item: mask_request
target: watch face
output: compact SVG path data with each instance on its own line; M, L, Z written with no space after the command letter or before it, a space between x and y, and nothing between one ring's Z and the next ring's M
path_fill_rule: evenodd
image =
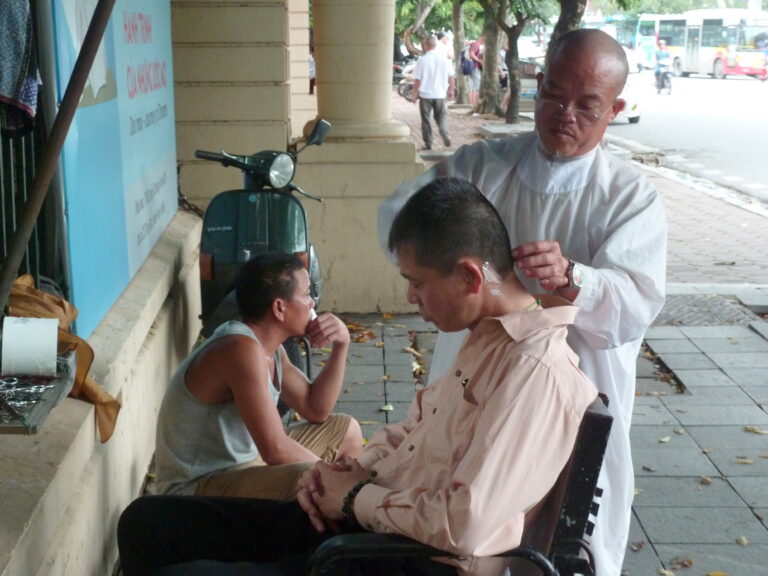
M578 263L574 263L572 269L572 276L571 283L576 287L581 288L583 284L584 278L584 271L582 266Z

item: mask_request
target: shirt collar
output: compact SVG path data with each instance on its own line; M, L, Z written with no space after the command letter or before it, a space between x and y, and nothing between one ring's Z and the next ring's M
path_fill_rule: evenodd
M475 334L479 335L496 329L499 324L514 341L521 341L539 331L557 326L565 326L573 324L579 308L562 298L552 295L536 295L537 300L541 303L542 309L511 312L501 316L483 318L472 332L471 339Z

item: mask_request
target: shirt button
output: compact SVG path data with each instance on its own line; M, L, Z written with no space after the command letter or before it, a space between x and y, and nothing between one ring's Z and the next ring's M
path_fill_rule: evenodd
M415 447L413 446L415 445L410 445L408 448L409 451L413 451Z
M460 377L462 373L461 370L457 370L455 373L456 377Z
M374 470L370 472L370 477L373 478L377 477L378 473L376 470Z
M462 381L462 385L464 388L468 384L469 380L470 379L466 378Z
M434 408L433 407L432 414L436 414L437 410L438 409Z

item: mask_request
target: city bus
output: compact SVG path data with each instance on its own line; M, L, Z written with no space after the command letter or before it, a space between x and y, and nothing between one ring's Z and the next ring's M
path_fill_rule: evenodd
M642 14L638 20L635 38L635 49L638 65L644 68L655 68L656 62L655 54L658 48L658 41L662 39L666 41L673 67L680 65L681 58L684 56L686 43L686 17L682 14Z
M768 12L743 9L703 9L686 12L686 33L685 52L676 71L685 76L692 74L710 74L715 78L721 79L728 75L749 75L765 81L768 76Z

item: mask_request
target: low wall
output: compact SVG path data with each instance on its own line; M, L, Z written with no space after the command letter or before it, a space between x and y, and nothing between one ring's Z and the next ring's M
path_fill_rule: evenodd
M123 404L114 434L106 444L99 443L92 405L68 397L55 407L36 435L0 437L0 574L4 576L103 576L111 574L117 558L115 530L120 511L138 494L153 454L156 417L170 374L194 344L200 329L198 248L201 226L199 217L182 211L175 215L158 244L112 309L89 339L96 356L90 375Z

